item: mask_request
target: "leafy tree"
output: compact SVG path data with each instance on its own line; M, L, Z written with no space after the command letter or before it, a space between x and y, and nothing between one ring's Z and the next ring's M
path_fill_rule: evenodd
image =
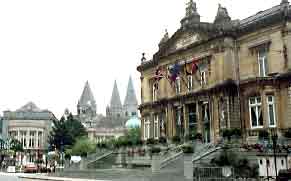
M17 139L12 139L10 143L10 149L14 151L15 153L18 152L23 152L23 146L20 141L16 140Z
M141 136L141 132L140 128L132 128L128 130L125 136L125 139L128 140L129 144L136 145L140 144Z
M87 135L86 130L79 120L75 119L71 113L70 113L66 120L63 116L60 120L61 121L55 120L53 121L54 125L53 124L52 130L49 135L49 139L48 141L52 148L53 147L54 147L59 150L63 149L67 147L71 147L75 142L78 137L81 137Z
M78 138L72 148L72 153L70 154L74 155L78 155L85 156L89 153L94 153L96 150L96 145L90 140L86 137L80 137L82 138Z

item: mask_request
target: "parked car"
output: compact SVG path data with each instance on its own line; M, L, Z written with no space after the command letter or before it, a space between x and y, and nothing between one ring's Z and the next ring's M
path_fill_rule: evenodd
M38 170L36 165L32 163L25 165L24 168L24 173L36 173L37 171Z

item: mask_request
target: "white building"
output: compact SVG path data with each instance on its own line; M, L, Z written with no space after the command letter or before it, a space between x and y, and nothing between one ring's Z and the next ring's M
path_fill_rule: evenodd
M47 143L49 131L50 131L53 122L56 118L53 113L47 110L42 110L37 107L33 102L30 102L25 105L19 109L15 111L4 111L3 119L7 124L7 128L9 137L16 139L23 145L24 151L23 153L17 153L17 161L20 165L22 158L22 164L26 164L31 162L35 162L38 159L42 159L45 152L48 148L48 143Z

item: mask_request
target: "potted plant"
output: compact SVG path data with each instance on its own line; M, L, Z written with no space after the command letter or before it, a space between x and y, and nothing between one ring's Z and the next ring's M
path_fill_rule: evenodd
M194 152L193 146L189 144L186 144L182 146L182 150L184 154L193 154Z
M202 134L200 133L195 133L197 134L193 134L195 135L193 136L196 141L202 141L203 137L202 139Z
M164 145L167 144L167 139L164 137L160 137L159 139L159 143Z
M259 140L269 140L269 132L266 130L260 130L259 133L258 138L259 136Z
M149 138L148 140L147 138L146 144L149 145L154 145L155 144L155 140L153 138Z
M232 132L230 129L224 129L223 131L222 129L222 134L223 138L228 140L229 142L231 140Z
M178 136L173 136L172 138L172 142L175 144L179 144L181 142L181 138Z

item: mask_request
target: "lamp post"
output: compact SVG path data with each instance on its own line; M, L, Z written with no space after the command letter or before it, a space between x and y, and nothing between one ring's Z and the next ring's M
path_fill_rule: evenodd
M278 136L276 132L274 131L272 135L273 147L274 161L275 171L275 175L277 181L277 169L276 154L277 144Z

